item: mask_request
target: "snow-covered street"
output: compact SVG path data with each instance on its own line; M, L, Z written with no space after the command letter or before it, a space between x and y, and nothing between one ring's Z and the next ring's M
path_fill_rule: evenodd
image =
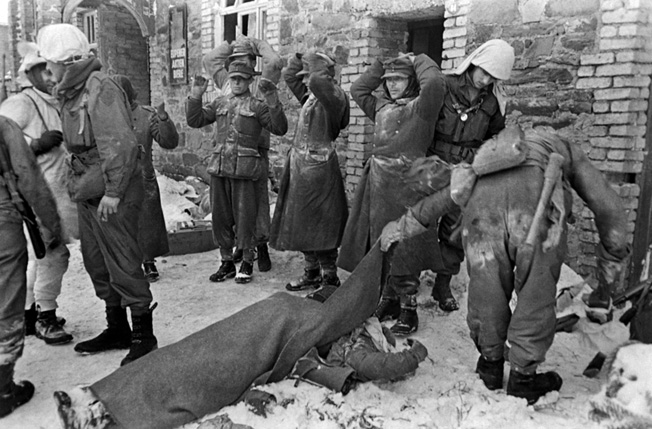
M421 365L415 375L394 383L362 384L345 396L300 381L295 388L295 380L288 380L263 388L277 396L277 405L271 407L266 419L256 415L241 404L225 408L217 414L226 414L236 423L247 424L257 429L276 428L411 428L534 428L559 429L599 427L588 419L589 399L600 390L601 382L583 377L581 373L596 352L581 332L585 319L581 320L575 332L558 334L542 370L557 370L565 380L558 401L539 409L527 407L525 401L506 396L503 390L492 392L487 390L474 372L477 353L469 337L465 321L465 287L468 277L463 271L453 282L454 291L462 306L462 311L446 314L431 302L429 286L422 284L419 296L420 329L414 336L429 349L429 357ZM66 327L75 337L75 342L61 346L49 346L34 337L27 337L24 355L18 362L16 379L30 379L38 389L33 399L0 422L0 428L59 428L52 394L56 390L69 390L77 384L90 384L115 370L126 351L118 351L83 357L73 351L74 343L98 334L105 326L103 303L94 296L90 280L84 270L78 246L72 248L71 266L65 277L59 313L67 319ZM154 327L160 346L172 343L269 295L284 290L285 283L301 273L302 254L271 251L273 270L266 273L254 272L254 281L247 285L238 285L232 279L222 283L210 283L207 278L217 267L218 251L159 258L160 280L151 287L159 305L154 314ZM579 279L565 266L560 284L572 284ZM199 424L189 424L187 428L196 428Z

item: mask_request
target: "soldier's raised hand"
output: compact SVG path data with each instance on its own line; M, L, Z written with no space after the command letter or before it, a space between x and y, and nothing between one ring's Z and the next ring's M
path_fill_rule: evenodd
M208 85L208 80L200 75L194 75L193 80L191 91L191 96L194 98L201 99L203 95L207 89Z

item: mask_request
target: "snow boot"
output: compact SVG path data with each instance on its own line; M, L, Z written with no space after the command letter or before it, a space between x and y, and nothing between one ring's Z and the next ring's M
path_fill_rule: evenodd
M266 272L271 270L272 265L268 249L268 245L265 242L256 246L258 257L258 268L260 272Z
M88 429L107 429L116 426L116 423L104 405L91 390L89 387L75 387L70 391L70 395L63 391L55 391L53 396L57 407L57 411L62 428L67 429L75 429L79 428Z
M395 336L404 336L416 332L418 328L418 321L417 308L416 295L408 295L404 296L401 296L400 303L400 313L397 322L389 329Z
M75 344L74 350L79 353L86 354L92 354L110 350L130 348L131 342L131 330L127 319L126 310L120 306L106 306L107 328L95 338Z
M30 308L25 310L25 336L36 335L36 322L38 314L35 303L33 303Z
M32 397L34 393L34 385L28 381L21 381L17 383L13 382L14 368L14 363L9 364L0 365L0 418L9 415L18 407L28 402Z
M234 261L223 261L218 270L218 271L213 274L208 279L213 282L221 282L229 278L235 277L236 273L236 269Z
M376 309L374 314L381 322L389 320L394 320L398 318L400 314L401 310L400 303L399 299L395 297L392 298L383 296L380 301Z
M480 378L489 390L494 390L501 389L503 385L504 367L505 359L501 357L499 360L494 361L490 361L481 356L478 359L475 372L479 374Z
M239 270L235 278L235 282L239 284L245 284L251 282L253 270L253 266L252 262L247 261L243 261L240 266Z
M301 291L310 288L318 288L323 280L321 274L320 268L315 268L313 269L304 269L304 273L300 279L296 282L293 282L286 284L286 290L291 291Z
M158 348L157 340L153 333L153 323L152 314L157 305L156 303L144 313L139 315L135 315L132 310L131 316L133 329L131 337L131 344L129 353L122 360L120 365L123 366L130 363L154 350Z
M154 260L149 260L151 261L145 261L143 264L144 272L146 279L150 282L155 282L159 280L160 276L156 266Z
M526 399L529 406L536 403L539 398L552 391L559 391L563 382L562 378L557 373L552 371L538 374L524 374L511 369L506 391L508 395Z
M39 311L35 328L36 332L35 334L37 338L44 340L46 344L51 345L65 344L70 342L73 340L73 336L65 331L61 324L60 324L56 315L56 310L51 310L47 311Z
M431 294L434 300L438 302L440 309L447 312L455 311L459 309L459 305L453 296L450 287L450 283L452 279L452 275L447 275L437 274Z

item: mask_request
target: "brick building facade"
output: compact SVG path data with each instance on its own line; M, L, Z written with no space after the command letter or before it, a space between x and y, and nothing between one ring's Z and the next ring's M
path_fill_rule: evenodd
M154 29L148 36L151 103L165 101L171 116L179 126L181 138L180 147L173 151L156 151L157 167L170 176L191 176L211 154L211 129L192 130L185 126L183 103L189 92L189 84L174 85L170 82L169 41L169 8L184 5L187 12L188 75L202 74L201 57L223 40L233 40L237 31L266 38L285 58L313 46L319 46L333 53L338 61L337 75L345 91L374 59L394 56L405 51L425 52L441 63L442 69L450 70L460 63L466 54L488 39L501 37L514 47L517 58L513 75L506 87L509 98L508 122L529 126L543 126L581 145L590 158L606 175L625 203L634 251L631 278L638 278L643 269L652 232L651 205L648 198L639 198L652 190L652 179L646 155L650 144L647 129L652 53L646 50L652 36L652 2L645 0L414 0L399 2L388 0L199 0L179 1L159 0L153 5ZM373 125L352 102L350 126L339 137L337 146L348 192L354 190L369 151ZM582 274L590 274L595 263L596 230L590 211L576 198L568 263ZM282 84L282 96L291 124L295 123L299 106ZM284 154L292 138L292 124L288 135L272 140L277 154ZM137 0L113 0L113 5L130 4ZM54 3L54 0L37 0L37 4ZM30 0L11 0L22 4ZM123 74L120 66L113 68Z

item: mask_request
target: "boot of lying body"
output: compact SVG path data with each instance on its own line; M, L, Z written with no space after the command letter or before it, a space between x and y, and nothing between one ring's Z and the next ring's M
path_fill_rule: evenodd
M45 311L39 311L35 327L35 334L37 338L44 340L46 344L53 345L70 343L73 339L73 336L66 331L60 323L56 315L56 309Z
M158 348L157 338L153 335L153 323L152 314L157 305L156 303L151 307L143 312L142 309L131 309L131 314L133 329L131 339L130 351L121 362L121 366L125 365L137 359Z
M13 382L14 368L14 363L8 364L0 365L0 418L10 414L18 407L28 402L32 397L34 393L34 385L28 381L21 381L17 383Z
M563 382L562 378L556 372L552 371L544 373L539 373L525 374L512 369L510 373L506 391L508 395L526 399L529 405L536 403L539 398L545 395L549 392L555 391L559 391Z
M501 389L503 385L504 367L505 359L502 357L497 360L489 360L481 355L477 361L476 372L489 390L494 390Z
M400 313L397 321L390 329L393 334L397 336L405 336L413 333L417 331L419 322L417 312L417 307L416 294L409 295L400 295Z
M450 283L452 279L452 275L447 275L437 274L433 288L431 293L434 300L438 302L438 306L444 311L449 312L455 311L459 309L459 305L458 303L452 294L450 287Z
M61 391L55 391L53 396L57 407L57 411L62 429L107 429L115 426L115 421L103 404L88 387L76 387L68 393Z
M74 350L79 353L86 354L90 354L102 352L110 350L130 348L131 342L131 329L128 322L126 309L119 306L107 306L106 310L107 328L95 338L75 344Z
M318 268L304 269L304 273L297 281L286 284L286 289L289 291L300 291L311 288L316 288L320 286L323 280L321 274L321 270L318 266Z

